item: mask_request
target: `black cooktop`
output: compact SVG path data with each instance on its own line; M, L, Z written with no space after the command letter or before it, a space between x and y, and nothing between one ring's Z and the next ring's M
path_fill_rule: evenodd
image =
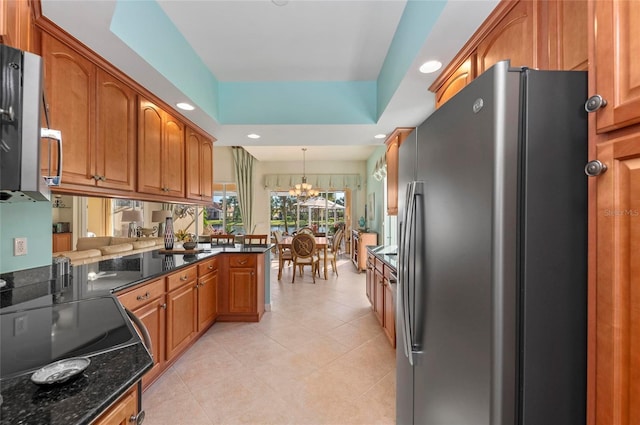
M136 343L138 339L133 328L114 298L110 296L55 304L51 304L51 296L44 297L20 304L20 308L0 313L2 329L2 343L0 349L0 378L6 378L34 370L54 361L75 356L85 356Z

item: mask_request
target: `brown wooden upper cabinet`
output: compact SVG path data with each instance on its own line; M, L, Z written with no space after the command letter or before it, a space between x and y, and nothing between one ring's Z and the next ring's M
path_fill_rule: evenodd
M35 42L35 32L33 28L33 5L31 0L0 0L0 42L18 49L34 52Z
M598 133L604 132L623 127L640 122L640 32L637 27L640 23L640 3L635 1L596 1L595 6L595 14L598 26L595 36L595 48L598 53L595 58L596 84L595 91L589 95L599 94L608 104L596 112L596 124ZM608 72L597 72L605 69Z
M184 198L185 193L185 164L185 125L173 116L144 98L140 98L138 132L138 192Z
M436 93L436 107L441 106L475 78L497 62L509 59L512 66L523 66L540 69L571 70L586 70L588 62L587 41L587 0L568 1L556 0L503 0L499 4L462 49L429 88L432 92Z
M398 211L398 150L403 141L414 128L397 128L387 139L385 142L387 149L385 155L385 159L387 167L387 215L397 215Z
M186 176L187 192L187 198L209 202L212 200L213 168L213 142L201 134L188 127L187 132L186 154L187 154Z
M608 102L590 115L589 150L591 160L599 160L608 167L606 171L590 179L590 255L589 350L588 425L628 424L640 424L640 298L638 290L640 283L640 126L640 31L640 1L594 1L589 3L591 17L590 34L594 56L589 58L589 95L599 95Z
M538 61L536 53L536 42L534 29L538 20L536 2L526 1L512 2L513 6L509 12L497 23L478 45L476 57L478 74L480 74L501 60L510 59L512 66L519 66L538 67Z
M42 40L45 63L45 83L51 128L60 129L63 136L63 188L72 185L80 185L131 191L135 189L135 92L121 81L99 68L79 53L47 33L43 33ZM47 169L48 165L43 163L42 167Z

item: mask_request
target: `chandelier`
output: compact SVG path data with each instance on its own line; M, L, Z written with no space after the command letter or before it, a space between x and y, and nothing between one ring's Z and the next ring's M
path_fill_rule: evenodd
M300 200L304 200L308 198L318 196L319 192L318 190L312 189L312 185L307 182L305 170L305 164L306 148L302 148L303 154L303 174L301 183L294 185L289 191L290 196L296 196Z

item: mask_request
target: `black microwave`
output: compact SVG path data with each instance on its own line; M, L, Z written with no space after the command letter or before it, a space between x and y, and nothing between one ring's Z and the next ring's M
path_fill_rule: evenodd
M59 131L40 128L41 120L40 110L43 97L43 84L42 57L1 44L0 45L0 202L39 201L48 201L50 197L50 186L60 185L62 162L62 139ZM51 164L52 157L57 159L56 175L52 175L51 168L56 166ZM42 164L47 164L49 172L42 173ZM48 144L41 144L42 139L48 139ZM46 160L41 161L41 155L45 155ZM44 153L41 146L47 147Z

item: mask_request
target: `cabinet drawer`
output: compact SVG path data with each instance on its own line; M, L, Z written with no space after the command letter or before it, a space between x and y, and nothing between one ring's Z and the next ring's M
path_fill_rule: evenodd
M184 285L185 283L196 280L197 276L197 268L195 265L182 269L177 272L167 276L167 292L171 291Z
M118 295L118 298L124 307L132 311L163 295L165 291L164 279L159 279L135 288L128 292Z
M198 276L201 277L216 270L218 266L218 262L217 258L213 258L199 263L198 266Z
M396 270L392 268L392 267L385 264L384 269L384 276L387 280L391 281L393 279L392 275L395 274Z
M381 260L377 258L375 258L375 268L381 273L383 272L384 262Z
M229 256L229 267L255 267L256 263L256 255L244 254L234 254Z

